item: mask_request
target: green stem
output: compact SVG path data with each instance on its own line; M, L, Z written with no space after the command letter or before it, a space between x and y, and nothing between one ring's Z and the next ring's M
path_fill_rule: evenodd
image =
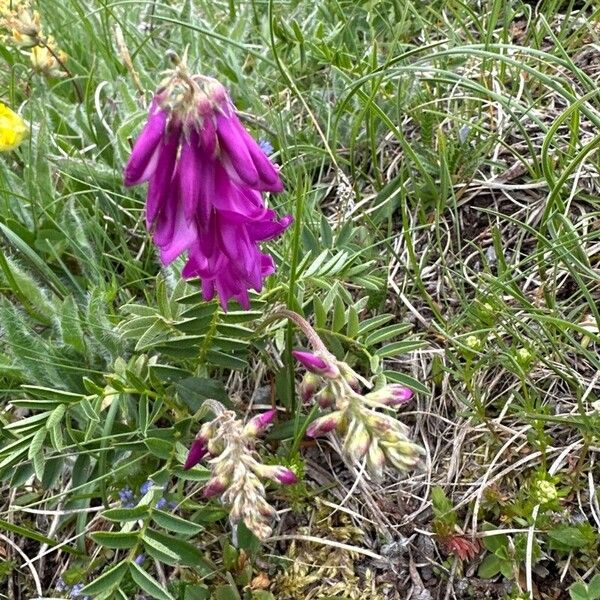
M297 270L299 259L302 219L304 211L304 194L298 194L296 206L294 228L292 244L292 254L290 262L290 274L287 304L289 309L295 304L295 294L297 279ZM286 342L286 348L288 373L293 374L294 370L294 362L292 354L293 346L293 329L291 323L287 327ZM292 412L296 412L297 405L295 393L295 387L294 376L289 377L290 395L290 408ZM291 311L287 311L289 314L296 314Z

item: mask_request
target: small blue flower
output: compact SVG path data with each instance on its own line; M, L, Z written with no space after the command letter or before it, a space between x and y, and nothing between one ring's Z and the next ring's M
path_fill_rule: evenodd
M136 506L136 503L133 501L128 501L130 502L125 502L123 505L123 507L128 508L132 508Z
M145 559L145 555L143 554L139 554L135 559L134 563L135 562L138 566L140 566L144 563Z
M273 147L271 143L268 140L264 139L260 139L258 143L259 146L263 151L266 155L270 155L273 151Z
M149 479L143 483L140 487L140 492L143 496L144 495L150 491L150 490L154 484L154 482L150 479Z
M157 509L161 509L166 506L168 502L166 498L162 497L157 501L156 506Z
M77 584L76 584L71 588L70 595L71 598L75 598L79 596L84 586L80 583L79 583Z
M120 498L123 503L133 500L133 491L127 486L123 487L118 493Z
M58 592L62 592L66 590L67 588L67 586L62 578L60 576L56 582L56 589Z

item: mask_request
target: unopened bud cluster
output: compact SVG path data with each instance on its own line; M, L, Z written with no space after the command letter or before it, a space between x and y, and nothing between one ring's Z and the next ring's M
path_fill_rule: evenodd
M210 399L208 404L216 416L213 420L204 423L190 449L184 468L190 469L206 457L208 466L212 476L203 488L203 495L207 498L219 496L222 503L230 508L229 520L234 528L241 520L260 539L265 540L271 533L270 523L277 513L266 499L266 492L262 481L268 479L284 485L297 483L296 475L286 467L278 465L264 465L255 449L256 439L271 423L275 415L274 410L258 415L246 423L236 417L234 412L225 410L220 403Z
M323 347L315 352L295 351L294 356L307 370L300 385L300 394L304 402L316 401L322 409L332 409L329 413L316 419L307 429L307 436L316 437L336 432L342 441L343 452L349 459L357 461L366 460L366 468L372 477L380 479L387 463L403 471L418 466L423 449L408 438L408 428L394 416L380 410L385 408L395 410L409 402L414 393L403 385L392 384L366 394L360 394L360 378L346 363L339 361Z
M545 504L553 502L558 499L558 492L555 484L550 481L544 480L538 480L535 485L535 494L540 504Z
M66 75L62 67L67 58L66 54L60 50L52 36L46 36L43 31L39 12L33 9L28 0L15 0L11 2L0 2L0 27L8 32L8 43L18 48L26 49L32 66L35 71L42 74L56 77Z

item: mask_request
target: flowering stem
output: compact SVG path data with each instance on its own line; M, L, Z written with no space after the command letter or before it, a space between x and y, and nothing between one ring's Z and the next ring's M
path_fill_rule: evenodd
M280 308L273 312L265 319L261 325L261 328L276 320L285 318L292 322L305 334L314 350L329 355L330 353L317 333L307 320L298 314L286 308Z
M304 211L304 194L298 185L296 208L294 218L294 226L291 253L289 286L288 291L287 306L290 307L294 306L297 276L297 271L300 253L300 245L302 228ZM294 372L294 360L292 354L293 346L292 327L288 324L286 336L286 343L288 370L289 374ZM289 378L291 408L294 413L296 412L296 398L294 377ZM297 422L294 429L296 429L298 424ZM290 314L295 314L290 311Z
M314 350L326 356L332 356L317 333L307 320L295 312L285 308L280 308L269 315L261 324L261 328L278 319L287 319L290 325L293 323L305 334ZM288 327L287 350L289 364L288 371L291 375L289 380L290 386L291 410L294 414L294 445L291 453L296 451L305 430L309 423L307 420L302 428L300 426L300 411L297 410L295 389L294 368L294 361L292 355L292 332L290 327Z

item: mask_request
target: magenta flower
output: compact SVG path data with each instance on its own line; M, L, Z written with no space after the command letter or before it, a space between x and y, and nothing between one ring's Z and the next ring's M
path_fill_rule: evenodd
M225 477L221 476L216 476L209 480L202 489L202 493L205 498L210 498L222 494L227 488L230 482L230 478Z
M336 365L311 352L298 350L294 350L292 353L293 357L301 363L306 369L315 374L333 378L339 376L339 370Z
M284 485L292 485L298 483L298 478L292 470L286 467L279 465L265 465L258 463L253 466L253 470L258 476L270 479Z
M208 450L206 446L206 440L197 438L193 443L188 453L188 455L184 464L184 470L188 470L196 465L208 454Z
M244 435L255 436L264 431L273 421L276 415L276 410L272 409L264 413L262 413L252 418L244 427L243 431Z
M266 539L271 533L270 520L276 517L276 511L267 502L264 480L269 479L280 484L289 485L297 483L297 475L290 469L282 465L266 465L262 463L260 455L257 451L257 435L264 432L274 419L276 412L271 410L255 416L246 423L232 411L228 411L220 402L208 399L204 405L214 413L214 418L202 425L195 441L201 440L206 446L210 455L207 466L212 476L202 489L204 498L220 497L220 501L229 508L230 523L235 526L241 521L262 540ZM193 446L190 455L195 450Z
M307 427L306 434L310 437L317 437L325 435L335 430L342 422L342 414L340 411L336 411L317 418Z
M201 278L203 298L210 301L217 294L225 311L229 299L235 299L245 308L249 307L249 289L261 290L265 278L276 270L273 259L260 251L259 244L280 236L292 221L290 215L279 219L274 211L266 207L262 192L282 192L283 185L277 169L258 144L244 128L224 87L214 79L199 75L190 76L180 65L156 95L150 107L147 122L135 144L124 173L124 183L128 186L149 182L146 206L146 224L160 252L161 261L167 266L182 254L187 254L187 261L182 273L185 278Z
M389 384L373 392L366 394L365 399L373 403L393 407L397 407L404 406L410 402L414 395L412 390L399 384Z

